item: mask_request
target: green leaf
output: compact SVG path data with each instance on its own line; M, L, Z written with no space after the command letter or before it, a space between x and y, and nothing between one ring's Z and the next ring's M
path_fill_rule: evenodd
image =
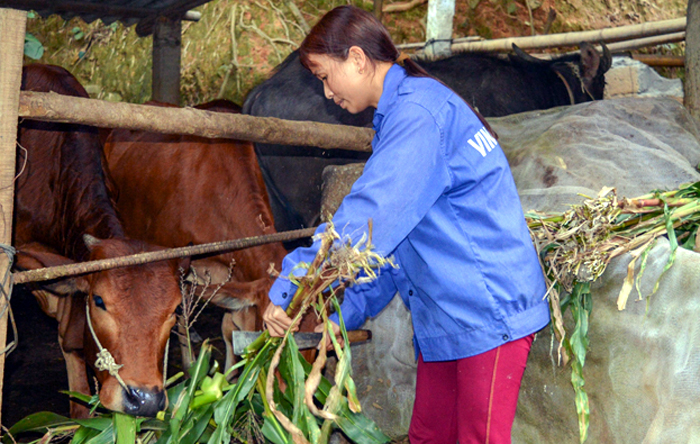
M86 403L90 403L93 399L93 396L84 394L79 392L71 391L60 391L60 393L66 394L70 396L71 397Z
M135 443L136 433L136 419L132 416L121 413L115 412L113 419L113 427L116 432L116 444L131 444Z
M210 360L212 347L208 340L205 340L200 349L200 354L194 366L189 369L189 372L191 376L188 389L189 399L193 398L196 391L208 373L210 368Z
M90 440L99 434L100 432L94 429L83 427L81 426L75 433L72 440L71 439L71 444L81 444Z
M179 442L181 444L195 444L205 431L213 414L215 404L210 404L203 408L198 410L192 418L188 427L183 427L181 430Z
M24 54L28 57L35 60L40 60L44 53L44 47L40 41L35 37L31 34L27 33L25 35L24 50Z
M278 367L283 380L287 383L287 391L290 391L292 395L292 403L293 407L291 421L296 425L306 432L305 421L300 420L306 416L304 411L309 411L304 401L305 391L305 378L306 374L300 360L300 353L293 336L290 335L282 356L287 365Z
M96 436L87 441L88 444L114 444L115 442L114 429L110 420L110 425L102 431Z
M167 430L167 424L162 420L154 418L146 418L140 425L140 431L163 431Z
M282 427L278 423L274 417L268 415L264 415L264 421L263 426L261 430L264 436L274 444L291 444L291 440L289 436L286 432L281 432Z
M678 244L674 228L673 227L673 220L671 212L667 204L664 204L664 214L665 224L669 240L671 251L669 257L656 282L652 291L651 295L655 294L659 287L661 279L665 274L667 270L671 268L675 260Z
M11 443L12 441L9 436L10 434L14 436L27 432L36 432L45 433L48 428L52 428L71 425L75 424L75 421L69 418L50 412L43 411L32 414L20 420L10 428L3 438L3 443Z
M572 293L571 304L570 306L575 323L574 329L569 338L569 342L574 356L579 362L582 368L584 366L587 349L589 344L588 331L588 319L589 311L584 306L585 294L590 295L588 283L583 283L577 282Z
M99 431L103 431L107 429L112 427L112 415L108 414L103 416L91 418L83 419L74 419L74 421L82 426L94 429Z
M343 402L338 416L337 424L343 432L353 443L360 444L371 444L386 443L390 441L389 437L385 435L371 419L364 415L351 412L346 402Z
M589 401L586 393L583 388L584 384L582 369L580 365L576 362L572 362L572 386L574 387L575 395L575 402L578 418L580 443L584 443L588 436L589 418L590 414L589 409Z

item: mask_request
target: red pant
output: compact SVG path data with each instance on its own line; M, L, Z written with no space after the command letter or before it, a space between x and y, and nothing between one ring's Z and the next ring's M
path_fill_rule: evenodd
M534 334L477 355L455 361L425 362L420 354L417 371L416 397L409 432L410 444L436 443L455 444L506 444L511 443L511 431L516 409L520 385Z

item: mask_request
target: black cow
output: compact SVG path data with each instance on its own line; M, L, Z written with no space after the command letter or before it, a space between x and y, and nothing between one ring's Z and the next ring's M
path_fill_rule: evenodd
M515 54L504 56L477 54L461 54L433 62L419 62L430 74L442 81L475 107L484 117L495 117L521 112L603 99L604 75L611 65L611 55L605 46L602 57L590 44L583 43L580 54L565 56L552 60L542 60L531 57L515 46ZM318 222L323 168L332 164L340 165L365 160L369 154L342 150L324 150L308 147L256 144L256 151L269 193L277 230L282 231L313 225ZM350 114L325 98L322 83L300 64L296 50L277 68L273 76L253 89L248 95L243 106L243 113L255 116L275 117L289 120L312 121L359 126L371 126L373 108L356 115Z
M429 62L418 62L426 71L446 84L467 101L485 117L499 117L527 111L544 109L602 99L605 85L604 73L611 67L611 55L604 45L602 57L591 44L581 43L580 53L563 56L552 60L545 60L532 57L513 44L515 53L505 56L461 53L441 60Z

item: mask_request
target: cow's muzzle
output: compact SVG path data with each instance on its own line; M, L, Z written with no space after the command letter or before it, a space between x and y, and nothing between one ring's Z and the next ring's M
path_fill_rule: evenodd
M123 412L134 416L155 417L158 412L165 409L166 405L166 396L164 391L159 389L152 390L128 386L128 390L123 388Z

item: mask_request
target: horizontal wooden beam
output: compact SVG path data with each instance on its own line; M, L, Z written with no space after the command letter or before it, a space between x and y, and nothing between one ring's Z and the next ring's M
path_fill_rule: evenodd
M368 128L363 128L314 122L289 121L270 117L256 117L247 115L215 112L191 108L164 107L112 102L61 95L56 93L46 93L24 91L20 92L19 117L36 120L69 123L76 123L105 128L121 128L171 134L195 135L210 138L227 138L255 142L319 147L325 149L341 149L370 152L374 131Z
M302 229L271 234L175 248L161 250L111 258L15 272L11 275L14 284L52 280L64 277L77 275L127 266L131 266L160 261L192 256L206 255L230 251L234 251L277 242L283 242L305 238L313 236L316 227Z

